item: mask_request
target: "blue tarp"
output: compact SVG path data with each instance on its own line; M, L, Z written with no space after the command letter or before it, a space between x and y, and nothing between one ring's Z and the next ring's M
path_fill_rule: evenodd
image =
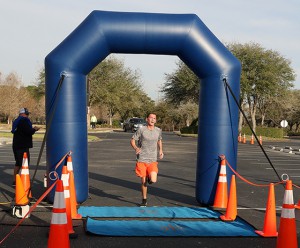
M239 217L233 222L224 222L219 219L220 213L206 208L194 207L147 207L143 208L139 207L86 207L82 206L78 209L78 213L87 218L86 223L86 231L94 234L106 236L228 236L234 237L239 236L258 236L255 232L254 228ZM106 218L133 218L130 220L103 220ZM102 218L101 220L92 218Z
M95 220L87 217L86 226L86 231L95 234L105 236L191 236L213 236L220 237L255 236L259 236L254 232L254 228L239 218L233 222L211 221L181 221L177 220L171 221L158 221L152 220L148 221L136 220Z
M82 217L99 217L103 218L107 217L118 218L219 218L220 213L211 210L206 208L188 207L144 207L146 208L140 207L102 207L86 206L82 206L78 209L78 213L82 215Z

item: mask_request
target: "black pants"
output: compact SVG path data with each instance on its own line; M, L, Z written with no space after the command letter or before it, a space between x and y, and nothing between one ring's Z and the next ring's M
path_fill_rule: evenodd
M29 148L14 149L13 147L13 150L15 161L16 162L15 165L16 166L22 167L22 164L24 152L28 153L27 154L28 160L28 165L30 162L30 157Z

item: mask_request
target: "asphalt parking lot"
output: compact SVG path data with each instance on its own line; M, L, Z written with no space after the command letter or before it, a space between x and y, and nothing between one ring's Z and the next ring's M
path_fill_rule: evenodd
M95 133L102 141L89 143L89 198L81 205L88 206L137 206L141 201L139 180L134 174L134 154L129 144L129 140L132 134L121 132L112 132L108 133ZM165 158L159 164L159 176L158 183L149 188L149 206L199 206L195 199L194 187L197 152L197 138L181 137L171 133L164 133L164 146ZM71 247L197 247L276 247L276 238L246 237L146 237L105 237L87 234L84 229L84 221L77 220L73 222L75 232L79 235L77 239L71 239ZM47 237L51 215L51 205L46 202L42 202L14 233L7 238L0 247L26 247L47 247ZM266 184L279 181L277 176L258 146L248 144L239 144L238 155L238 173L250 181L257 184ZM264 223L264 217L268 191L268 187L254 187L237 178L237 191L238 215L259 230L262 230ZM1 240L9 233L19 220L11 216L9 203L14 196L14 190L11 186L13 166L14 162L10 144L0 145L0 174L1 178L0 185L0 217L1 221L0 228ZM287 174L294 184L300 185L300 155L285 152L272 147L291 147L295 149L300 148L300 140L295 139L278 142L263 142L264 147L278 174ZM43 179L46 164L44 153L36 175L36 179L32 188L34 198L38 198L44 192ZM280 210L283 200L284 188L280 185L275 187L277 216L277 226L280 219ZM42 142L35 142L34 147L31 152L33 165L36 161ZM300 198L299 189L294 188L294 194L295 204ZM296 214L297 231L299 240L300 227L298 210ZM32 164L30 169L31 175L35 169Z

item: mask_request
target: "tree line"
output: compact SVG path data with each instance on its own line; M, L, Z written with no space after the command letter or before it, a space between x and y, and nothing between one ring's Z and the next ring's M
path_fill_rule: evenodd
M165 130L176 130L197 122L199 93L201 85L201 81L182 61L178 60L175 71L169 74L165 74L165 81L160 89L164 97L157 102L154 101L144 92L140 73L124 66L124 62L113 56L109 56L94 68L87 77L88 113L93 113L98 117L99 123L104 123L109 126L118 125L122 121L134 116L145 118L148 112L156 112L159 118L157 123ZM251 42L243 44L239 43L226 43L227 48L239 59L242 65L240 98L239 107L244 111L254 130L257 125L264 126L278 127L281 120L286 119L289 124L290 129L299 132L300 120L300 106L299 102L300 90L294 89L294 83L296 75L291 65L291 61L283 57L279 52L264 48L259 44ZM31 118L34 123L45 123L45 70L41 68L33 85L27 86L22 85L21 81L17 74L13 72L4 77L0 72L0 117L2 122L10 123L16 117L21 106L28 107L31 111ZM239 124L239 130L245 125L245 121L240 113Z
M0 119L2 123L6 123L10 124L18 115L19 111L21 107L26 107L30 110L31 118L34 123L41 124L45 124L45 96L44 89L40 93L41 88L36 86L32 85L25 87L17 73L13 72L4 77L0 71Z

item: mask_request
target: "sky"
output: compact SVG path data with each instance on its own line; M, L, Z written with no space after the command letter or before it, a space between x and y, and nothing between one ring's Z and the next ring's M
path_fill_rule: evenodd
M94 10L133 12L188 14L196 14L219 40L224 43L237 42L241 43L254 42L267 49L278 51L282 56L291 61L291 65L297 75L294 87L300 90L300 0L294 0L285 1L279 0L254 0L248 1L232 0L136 0L21 0L0 0L0 71L2 79L11 72L16 72L25 86L35 83L39 71L44 67L44 58L58 45ZM145 92L154 100L158 100L162 95L158 92L165 81L165 74L174 72L177 68L176 63L180 59L176 56L117 54L116 57L124 61L125 66L140 72Z

